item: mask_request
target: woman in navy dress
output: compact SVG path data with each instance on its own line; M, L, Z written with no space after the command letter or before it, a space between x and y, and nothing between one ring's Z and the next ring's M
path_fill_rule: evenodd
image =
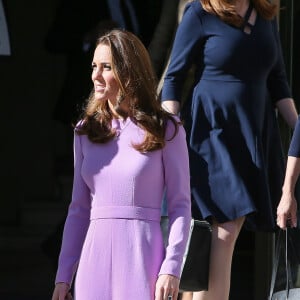
M286 229L288 219L291 227L297 227L297 201L295 197L295 190L296 184L300 174L300 117L299 115L292 138L288 153L288 158L287 163L284 183L282 189L282 196L279 204L277 208L277 223L280 228Z
M266 0L242 0L230 1L194 0L186 6L185 12L176 33L169 66L165 78L162 94L163 107L174 113L179 113L181 106L181 95L188 72L193 65L195 72L194 84L189 108L190 112L185 121L189 132L191 179L192 196L202 218L207 219L213 224L213 232L210 269L209 290L195 293L192 299L203 299L224 300L229 298L231 263L235 243L243 223L250 230L272 231L276 226L276 208L280 199L284 173L284 164L276 115L277 109L291 128L296 124L297 114L287 81L283 62L276 18L277 7Z

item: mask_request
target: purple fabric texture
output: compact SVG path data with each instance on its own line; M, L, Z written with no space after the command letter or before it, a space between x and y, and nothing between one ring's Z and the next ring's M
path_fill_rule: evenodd
M112 126L119 131L119 136L106 144L95 144L90 142L86 136L80 136L75 133L74 142L74 153L75 167L72 199L65 225L56 281L71 283L76 272L75 289L75 300L112 300L133 299L154 300L156 278L160 274L169 274L180 277L182 260L187 240L191 215L188 155L184 130L182 125L174 138L170 140L174 132L173 123L169 122L166 134L166 144L163 149L141 154L133 148L131 144L140 143L144 137L144 131L127 117L127 121L113 120ZM160 225L161 205L165 188L167 193L170 228L168 245L165 250Z

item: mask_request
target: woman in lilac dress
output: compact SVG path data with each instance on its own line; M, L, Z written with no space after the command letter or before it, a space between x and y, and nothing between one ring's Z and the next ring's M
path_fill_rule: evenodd
M133 299L154 300L177 299L183 254L186 246L190 221L190 196L188 156L184 130L178 119L162 110L156 94L156 81L147 52L142 43L131 33L119 30L114 30L99 38L92 63L92 78L94 86L82 119L75 128L74 145L75 166L72 198L65 225L55 287L52 300L68 299L70 286L76 272L74 291L76 300L123 300ZM161 207L164 191L168 202L169 226L168 244L165 249L160 226Z

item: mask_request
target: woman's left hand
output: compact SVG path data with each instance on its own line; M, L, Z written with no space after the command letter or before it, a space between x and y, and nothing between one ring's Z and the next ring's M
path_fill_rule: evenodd
M171 275L160 275L157 280L156 285L155 296L155 300L177 300L179 289L179 280L180 279L175 276Z
M277 225L282 229L286 229L287 225L287 221L289 222L289 226L293 227L297 227L297 202L295 198L293 193L288 193L288 195L287 196L284 192L281 199L281 200L277 208Z

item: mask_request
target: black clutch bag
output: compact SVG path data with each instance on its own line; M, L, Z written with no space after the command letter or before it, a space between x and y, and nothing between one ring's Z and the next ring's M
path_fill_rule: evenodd
M211 241L211 237L212 233L211 226L207 221L201 221L192 219L190 229L189 238L184 256L181 276L179 289L183 292L184 291L195 291L208 290L209 267L210 255Z

